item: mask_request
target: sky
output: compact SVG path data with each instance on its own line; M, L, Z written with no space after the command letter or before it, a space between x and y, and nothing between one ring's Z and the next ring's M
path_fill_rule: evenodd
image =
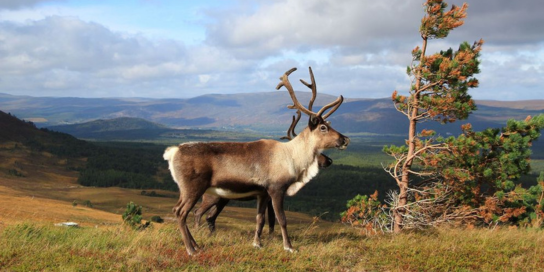
M64 97L119 97L188 98L206 94L273 92L281 75L292 67L299 68L290 78L296 90L308 91L297 79L309 80L307 67L311 66L315 74L318 92L352 98L389 98L392 92L406 93L411 83L405 68L411 63L411 50L422 43L418 30L423 13L423 0L253 0L135 0L129 1L79 0L0 0L0 93L16 95ZM463 40L471 43L482 38L485 42L481 56L480 87L469 91L474 99L497 100L523 100L544 99L544 3L540 0L474 0L462 1L445 1L457 5L467 2L469 6L464 25L452 31L446 39L430 40L428 52L432 53L450 48L456 49Z

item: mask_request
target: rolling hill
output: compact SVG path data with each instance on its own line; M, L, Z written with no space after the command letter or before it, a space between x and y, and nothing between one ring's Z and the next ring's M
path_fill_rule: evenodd
M77 131L94 132L102 132L126 130L151 129L162 129L167 128L166 126L148 121L144 119L139 118L123 117L105 120L101 119L89 122L78 124L76 126L66 125L53 126L52 128L56 128L62 131L68 131L72 128L79 130ZM70 134L72 133L66 132Z
M244 132L228 131L229 132L206 129L182 129L170 128L164 125L148 121L140 118L124 117L104 120L97 120L81 123L46 127L50 130L69 134L81 139L107 141L121 141L144 140L155 141L165 139L178 143L179 140L184 141L195 141L202 140L206 141L221 140L244 140L248 141L263 138L261 135Z
M25 222L39 222L56 223L68 221L76 221L82 226L101 226L121 223L121 214L129 201L133 201L144 206L146 219L152 216L172 217L171 208L175 203L178 195L177 191L169 191L148 187L155 194L142 194L142 188L98 187L81 186L78 182L82 172L98 159L109 158L108 154L120 160L132 156L133 161L140 162L150 153L155 155L157 164L161 166L159 175L170 175L161 157L162 146L129 145L101 146L78 139L70 135L45 129L38 129L30 122L21 120L12 115L0 111L0 230L7 225ZM254 222L254 208L248 209L232 207L227 207L223 217L233 219ZM128 124L119 131L131 128L163 127L162 126L140 120L128 120L122 119L117 121ZM288 212L295 222L311 222L311 217L300 213ZM135 165L135 171L143 172L148 165ZM93 208L83 206L85 202L93 203ZM100 123L116 124L116 122L105 121ZM150 148L154 148L147 152L140 151ZM103 164L105 160L98 160ZM113 132L116 128L110 128Z
M137 142L86 142L67 134L44 128L39 129L28 123L8 114L1 114L0 124L4 129L0 130L0 135L13 135L8 141L0 141L0 187L4 183L19 187L25 184L24 188L27 193L35 190L34 195L41 195L44 182L49 188L62 188L58 193L49 191L45 195L57 199L69 196L76 189L64 190L73 186L90 189L96 187L118 187L145 190L172 190L169 195L176 194L177 187L173 181L162 157L164 146L160 144L144 143L136 136L144 131L163 132L173 135L171 140L176 142L200 140L246 140L249 134L202 130L186 130L164 129L159 125L149 122L131 118L125 118L71 125L64 127L82 135L111 135L113 140L127 140L131 134ZM285 203L288 210L317 215L329 220L337 220L340 212L345 209L345 203L357 193L370 194L376 189L386 190L394 183L380 182L389 180L388 175L379 167L373 167L367 164L364 168L356 166L363 155L367 161L371 158L382 161L381 146L369 145L354 139L350 151L331 151L327 154L338 162L317 178L294 198L288 198ZM23 127L28 130L26 139L18 139L16 134L9 131L21 131ZM238 205L255 208L255 203L238 202ZM105 203L110 200L104 199L97 204ZM357 190L344 190L344 188L357 188ZM109 140L102 136L99 140Z
M69 134L78 138L89 139L111 140L122 139L126 140L139 139L156 138L164 133L172 130L163 125L148 121L140 118L124 117L105 120L101 119L82 123L66 125L61 125L48 127L49 129Z
M16 96L0 94L0 110L13 114L23 119L35 122L41 127L81 123L103 119L112 119L122 117L140 118L174 128L209 129L233 131L254 131L268 133L282 133L288 128L293 111L286 108L291 102L288 92L270 92L266 93L232 94L227 95L209 94L189 99L109 98L93 99ZM371 99L349 98L330 118L334 127L346 133L406 134L407 119L395 110L390 99ZM478 109L465 121L445 126L429 122L424 125L428 128L434 129L443 134L458 134L462 123L471 122L476 130L491 127L501 127L510 118L523 119L528 115L534 115L544 112L544 100L537 101L514 101L510 102L492 101L477 101ZM335 99L332 95L319 94L314 107L315 109ZM300 101L309 101L310 92L297 92Z

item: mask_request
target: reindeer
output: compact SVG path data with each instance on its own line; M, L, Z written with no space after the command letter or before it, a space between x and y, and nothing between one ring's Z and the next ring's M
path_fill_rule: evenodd
M168 162L171 173L180 190L180 197L173 211L176 216L184 244L189 255L195 254L198 246L187 226L187 215L204 193L212 194L229 199L237 199L252 196L256 196L258 213L256 219L257 225L253 245L261 248L260 237L264 223L264 213L268 199L271 199L275 214L281 229L284 249L294 253L287 231L287 226L283 203L285 195L294 195L318 173L318 158L324 149L336 148L343 150L348 146L350 139L333 129L326 120L343 103L343 97L339 96L336 100L322 107L317 113L309 110L299 103L287 77L297 69L293 67L283 75L276 89L286 87L294 104L288 108L297 109L309 116L309 125L297 136L289 142L281 142L265 139L252 142L190 142L167 148L163 156ZM315 88L313 73L310 68L312 84L301 82L310 88Z
M216 195L207 194L205 193L202 198L202 204L194 211L195 221L195 228L199 229L202 215L207 212L209 212L206 219L210 233L215 232L215 223L217 218L229 201L229 199L220 197ZM291 124L287 132L288 135L280 138L290 140L297 136L294 130L301 117L301 112L297 109L297 118L293 115ZM267 210L269 230L269 234L273 234L275 223L275 215L270 199L267 203ZM327 168L333 163L332 159L322 153L318 157L318 164L319 168ZM247 201L257 199L253 195L246 198L238 199L236 200ZM314 87L311 101L314 101L316 96L315 88ZM310 103L309 110L312 110Z

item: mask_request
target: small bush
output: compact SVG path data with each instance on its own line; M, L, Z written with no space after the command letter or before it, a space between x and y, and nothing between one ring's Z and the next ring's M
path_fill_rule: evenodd
M125 224L136 230L141 230L147 228L150 224L150 222L142 223L142 207L132 202L131 202L127 204L127 206L126 211L123 213L122 218Z
M16 169L9 169L8 172L8 174L13 176L20 177L25 177L25 175L21 172Z
M156 216L152 216L150 220L152 222L158 223L162 223L164 222L164 218L163 220L160 216L154 215Z
M85 200L82 205L84 205L84 206L92 208L93 206L93 205L90 200Z

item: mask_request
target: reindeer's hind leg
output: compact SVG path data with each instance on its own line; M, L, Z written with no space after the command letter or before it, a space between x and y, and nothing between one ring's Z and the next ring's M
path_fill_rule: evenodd
M186 226L187 231L190 239L191 245L192 243L193 248L195 248L195 250L199 250L199 248L196 242L193 237L188 228L188 226Z
M202 194L199 194L198 197L194 196L190 196L182 198L180 196L180 201L178 201L179 205L174 208L178 222L180 231L188 254L192 255L196 253L196 249L198 249L198 245L191 234L187 226L187 217L190 211L194 206Z
M178 200L178 201L174 207L173 206L172 212L177 216L179 212L180 206L182 202L181 195Z

